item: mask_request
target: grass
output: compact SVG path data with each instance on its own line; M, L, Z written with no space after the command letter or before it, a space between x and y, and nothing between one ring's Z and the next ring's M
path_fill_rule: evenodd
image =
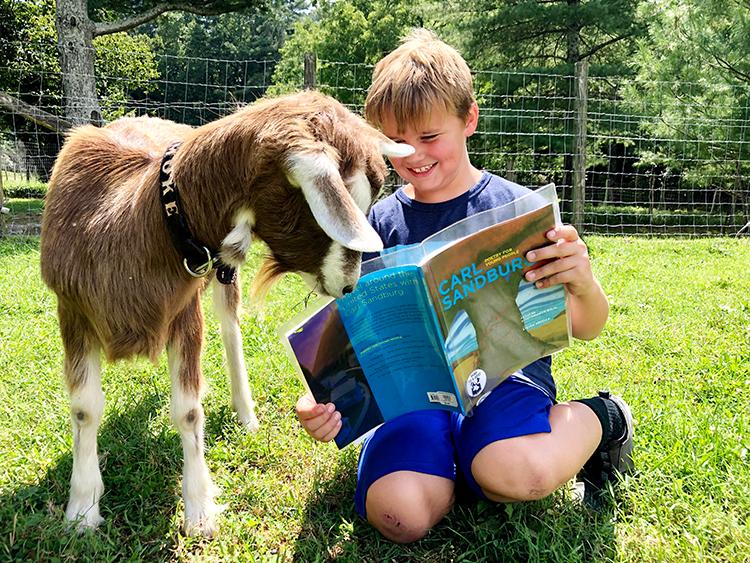
M297 276L289 276L272 291L264 318L243 314L244 345L262 429L248 436L232 416L217 324L208 307L203 369L211 390L204 399L208 463L228 507L221 517L220 537L210 541L181 536L182 506L180 498L181 446L169 419L169 382L164 358L155 366L143 360L108 365L103 373L107 403L98 445L106 490L101 509L106 522L98 531L78 536L67 531L62 521L72 462L67 398L60 376L62 353L56 326L54 297L40 282L38 238L0 239L0 416L4 430L0 435L0 560L230 560L363 561L406 560L435 561L746 561L750 552L750 417L746 403L750 390L750 241L734 239L681 240L589 237L595 269L612 301L611 319L600 339L577 344L555 357L555 371L561 399L581 398L605 387L625 396L638 418L635 458L638 472L620 485L615 502L603 514L594 515L570 501L564 489L541 501L527 504L459 506L422 541L406 547L389 544L354 514L353 503L357 448L338 452L334 445L314 443L298 426L292 408L303 389L285 357L275 327L299 308L306 291ZM247 287L259 257L259 248L242 274Z
M27 179L26 175L22 173L3 170L0 170L2 184L1 184L6 197L16 197L20 198L24 197L43 198L47 191L47 183L35 177L30 177Z
M9 210L11 215L26 214L36 216L38 220L40 220L44 205L44 200L39 198L10 198L4 203Z

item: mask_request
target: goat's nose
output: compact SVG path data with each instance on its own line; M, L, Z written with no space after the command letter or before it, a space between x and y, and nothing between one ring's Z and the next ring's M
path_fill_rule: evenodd
M345 286L342 290L342 294L345 295L349 294L350 293L354 290L354 287L351 285L347 285L349 286Z

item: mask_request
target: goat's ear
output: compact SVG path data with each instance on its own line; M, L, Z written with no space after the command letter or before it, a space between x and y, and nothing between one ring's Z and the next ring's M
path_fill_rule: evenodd
M291 153L286 160L287 178L293 186L300 187L317 222L327 235L347 248L362 252L380 252L383 248L382 242L347 189L338 171L338 167L333 159L323 151L309 152Z

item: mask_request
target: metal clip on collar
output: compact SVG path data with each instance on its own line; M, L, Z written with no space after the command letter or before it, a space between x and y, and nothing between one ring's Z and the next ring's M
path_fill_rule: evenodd
M195 269L191 268L186 257L183 259L183 263L186 270L192 277L199 278L204 277L210 273L213 268L214 260L209 250L204 246L202 248L206 255L206 262L195 267Z

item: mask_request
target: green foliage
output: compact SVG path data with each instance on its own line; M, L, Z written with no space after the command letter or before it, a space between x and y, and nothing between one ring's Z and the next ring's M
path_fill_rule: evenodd
M97 37L94 41L96 57L97 88L103 117L107 122L125 115L131 98L131 90L137 90L146 93L153 89L152 81L159 77L153 40L145 34L135 34L117 33Z
M613 63L623 65L628 49L633 49L633 38L641 34L643 29L637 15L637 8L642 0L523 0L519 1L473 0L457 0L455 11L447 11L444 18L458 16L457 27L463 31L461 44L472 62L484 68L558 68L572 74L572 64L584 58L590 58L592 65Z
M144 360L107 365L104 370L105 413L99 436L99 454L106 490L101 507L106 523L95 532L79 536L64 527L63 516L72 465L69 407L61 377L62 351L55 315L55 299L40 281L38 238L0 240L0 418L4 421L0 444L0 560L24 560L377 561L607 561L616 562L673 561L743 562L750 551L750 415L746 406L750 383L750 281L743 266L750 262L749 240L723 239L685 240L587 237L592 262L611 303L610 319L599 339L576 343L553 359L560 401L588 396L605 387L626 397L637 419L634 456L638 471L619 485L614 502L600 514L593 514L571 501L567 486L538 503L458 505L423 541L404 546L388 543L354 512L352 499L356 475L357 447L340 452L331 444L314 443L302 430L294 417L294 404L303 389L282 350L275 328L300 308L307 291L297 276L289 276L271 292L263 319L246 311L240 319L252 390L258 404L261 429L254 436L245 433L232 413L218 323L206 298L207 331L202 366L210 388L205 398L207 461L227 508L220 517L221 530L215 540L186 539L179 532L183 509L180 501L181 445L169 415L169 375L164 357L155 366ZM241 271L245 288L258 265L263 249L254 245L250 264Z
M278 52L286 37L286 30L290 28L306 5L305 0L273 0L265 4L263 9L253 9L211 17L198 17L185 13L167 13L149 26L156 39L159 53L163 55L159 60L159 73L163 81L149 97L153 100L167 105L166 116L175 120L197 125L220 115L237 103L251 102L264 94L270 82L270 77L278 57Z
M45 198L48 187L46 182L43 182L34 177L27 179L24 174L9 172L0 170L0 174L2 174L2 186L5 197L10 198Z
M660 160L669 170L683 175L692 185L717 188L728 192L739 191L750 172L750 149L747 145L747 124L750 120L750 11L739 3L716 0L702 1L656 0L642 6L642 18L648 22L649 36L639 42L637 80L625 95L658 119L644 119L642 127L645 134L663 140L650 156L651 160Z
M100 19L116 19L140 14L162 3L160 0L88 0L88 10L90 15L100 15L106 12L110 16ZM187 0L178 4L181 7L195 7L200 9L209 10L217 14L252 9L262 9L268 4L272 4L273 0Z
M420 3L397 0L322 0L314 13L296 23L292 35L280 50L281 58L274 74L272 93L276 94L300 89L303 85L303 58L306 52L317 56L317 82L320 90L333 95L346 104L361 105L371 78L371 66L398 45L399 40L409 29L423 24Z
M3 0L0 15L0 58L8 62L0 65L0 90L4 90L20 97L29 103L39 105L55 105L60 93L59 66L58 55L54 45L56 38L54 11L54 0L23 1L9 0Z

